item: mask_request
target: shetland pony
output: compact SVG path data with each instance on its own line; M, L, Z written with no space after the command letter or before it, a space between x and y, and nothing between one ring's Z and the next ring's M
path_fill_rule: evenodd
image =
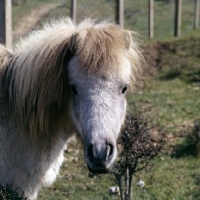
M1 45L0 50L0 184L12 184L14 188L18 188L19 195L23 193L29 199L36 199L38 190L43 186L48 186L55 180L63 160L63 149L68 139L76 132L83 145L85 158L90 171L94 173L104 173L108 171L117 156L116 141L124 121L126 108L125 92L129 87L134 85L142 69L143 57L138 48L136 39L132 37L130 32L122 29L116 25L105 22L97 23L91 20L85 20L78 25L73 24L71 20L67 18L44 25L40 30L34 31L28 36L20 40L14 47L12 51Z

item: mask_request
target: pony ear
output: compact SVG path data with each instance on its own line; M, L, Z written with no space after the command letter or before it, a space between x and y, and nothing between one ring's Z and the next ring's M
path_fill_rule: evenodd
M132 43L132 39L131 32L127 30L125 30L124 33L124 39L125 49L128 50L130 49Z

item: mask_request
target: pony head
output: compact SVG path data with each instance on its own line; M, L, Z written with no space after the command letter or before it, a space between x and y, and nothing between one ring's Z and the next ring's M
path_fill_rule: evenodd
M84 152L88 167L90 171L100 173L107 172L113 163L117 155L116 142L125 118L126 106L126 100L125 96L126 90L133 86L140 74L143 62L143 57L140 51L135 38L131 32L122 29L116 25L104 22L97 24L90 20L86 20L76 27L68 18L67 22L64 20L47 25L41 30L36 31L26 38L21 40L16 47L13 54L9 56L9 64L3 67L2 80L3 93L12 117L17 127L29 137L35 140L55 137L61 129L70 136L70 130L75 129L84 146Z
M125 94L127 89L133 85L141 68L139 67L141 63L142 57L140 53L136 47L136 43L132 41L131 32L123 30L116 25L104 23L95 25L85 22L79 26L78 29L73 38L73 47L75 54L68 64L68 82L71 89L70 102L70 111L75 128L83 143L85 156L89 170L94 173L102 173L107 172L113 163L117 155L117 150L116 143L122 126L124 122L126 107L126 101Z

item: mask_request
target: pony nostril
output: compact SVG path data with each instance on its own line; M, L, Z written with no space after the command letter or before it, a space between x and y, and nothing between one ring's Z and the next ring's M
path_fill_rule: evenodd
M113 160L115 156L115 146L109 143L100 143L100 144L95 143L89 145L87 151L86 150L87 161L88 161L87 163L90 170L92 169L95 170L100 170L109 168L109 167L113 162Z
M106 158L107 160L111 158L112 158L114 148L112 144L108 144L107 147L107 154Z

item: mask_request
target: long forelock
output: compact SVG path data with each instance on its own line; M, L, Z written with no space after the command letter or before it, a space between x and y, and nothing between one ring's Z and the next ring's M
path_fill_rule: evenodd
M76 40L77 50L77 55L80 62L80 66L84 68L86 71L91 72L98 71L98 73L112 73L117 70L120 73L124 71L129 71L129 68L125 66L124 60L127 59L131 66L130 74L131 78L131 84L134 85L137 80L141 77L143 69L145 65L144 59L142 54L139 48L140 44L136 32L125 31L116 25L103 22L99 24L95 24L91 21L86 21L81 24L77 29L77 36ZM126 38L128 34L131 38Z
M77 43L77 54L79 58L81 65L85 67L87 71L92 71L96 70L103 71L109 70L115 66L119 66L120 64L120 57L125 54L125 45L122 43L124 42L120 31L118 30L119 28L112 26L113 27L100 28L96 28L92 27L85 30L79 35Z
M8 93L7 98L8 105L15 121L22 129L26 133L31 134L31 138L34 140L42 134L47 134L55 124L51 122L55 122L67 109L66 103L69 97L68 93L67 72L67 64L72 56L69 45L70 37L72 33L73 27L69 26L67 30L67 23L63 29L64 23L60 23L59 29L55 30L52 25L46 25L43 30L36 31L26 38L18 43L14 50L13 61L8 68L9 70L5 70L4 77L4 89L4 94ZM14 84L15 89L11 84L10 79ZM12 74L8 71L12 70Z

